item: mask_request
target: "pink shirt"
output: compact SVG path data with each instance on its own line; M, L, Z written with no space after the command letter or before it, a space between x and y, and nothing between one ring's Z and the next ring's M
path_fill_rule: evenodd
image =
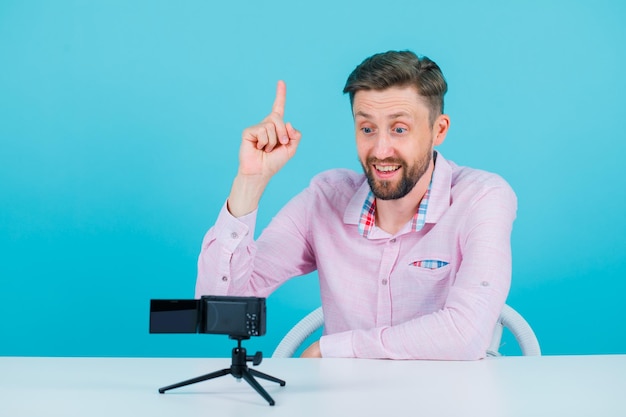
M319 341L323 357L472 360L485 357L495 324L509 291L511 276L511 254L510 237L517 206L515 194L506 182L495 174L456 165L439 154L436 161L424 226L418 231L412 230L410 221L398 234L391 235L374 225L365 238L358 229L364 203L370 190L363 174L341 169L324 172L313 178L308 188L291 200L275 217L257 240L253 239L257 212L238 218L231 216L224 205L214 226L206 233L199 258L196 295L244 295L265 297L288 279L317 270L325 319L324 334Z

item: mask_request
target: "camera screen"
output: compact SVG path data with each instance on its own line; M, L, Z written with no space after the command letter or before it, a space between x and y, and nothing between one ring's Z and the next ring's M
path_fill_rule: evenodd
M198 300L151 300L150 315L150 333L196 333L198 325Z
M246 324L245 320L248 306L247 302L221 301L217 301L213 300L205 303L206 315L205 332L209 333L239 335L243 335L247 334Z

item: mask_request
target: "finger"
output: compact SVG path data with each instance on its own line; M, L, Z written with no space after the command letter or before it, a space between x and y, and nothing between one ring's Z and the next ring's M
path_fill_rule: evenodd
M254 127L249 127L243 130L242 135L242 139L243 141L247 141L254 144L254 146L258 148L259 146L259 135L262 133L263 129L258 126L252 126ZM263 146L262 144L261 147Z
M276 130L275 125L271 123L267 123L265 126L265 130L267 139L267 142L264 149L266 152L270 152L273 150L277 143L277 134Z
M290 139L288 144L285 145L291 158L294 156L296 152L302 136L300 132L291 125L291 123L286 123L286 129L288 130Z
M289 134L287 129L282 118L279 118L274 112L269 118L269 119L273 125L277 140L282 144L287 144L289 141Z
M285 104L286 100L286 86L285 81L279 80L277 84L275 101L273 102L272 112L277 114L281 119L284 117Z
M253 136L256 140L256 148L260 150L264 148L267 144L269 141L266 129L262 128L260 128Z
M301 132L293 127L293 126L289 121L286 125L287 132L289 136L289 139L295 141L299 141L301 137Z

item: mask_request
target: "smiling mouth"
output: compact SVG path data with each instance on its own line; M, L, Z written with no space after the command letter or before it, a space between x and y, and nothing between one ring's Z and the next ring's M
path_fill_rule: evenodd
M374 165L374 168L378 171L382 173L391 173L396 171L400 169L400 165Z

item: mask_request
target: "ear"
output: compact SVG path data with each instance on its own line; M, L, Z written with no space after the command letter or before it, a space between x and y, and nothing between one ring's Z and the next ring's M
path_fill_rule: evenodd
M433 130L434 138L433 142L434 146L441 145L444 141L448 131L450 124L450 120L449 116L445 114L442 114L437 117L433 126Z

